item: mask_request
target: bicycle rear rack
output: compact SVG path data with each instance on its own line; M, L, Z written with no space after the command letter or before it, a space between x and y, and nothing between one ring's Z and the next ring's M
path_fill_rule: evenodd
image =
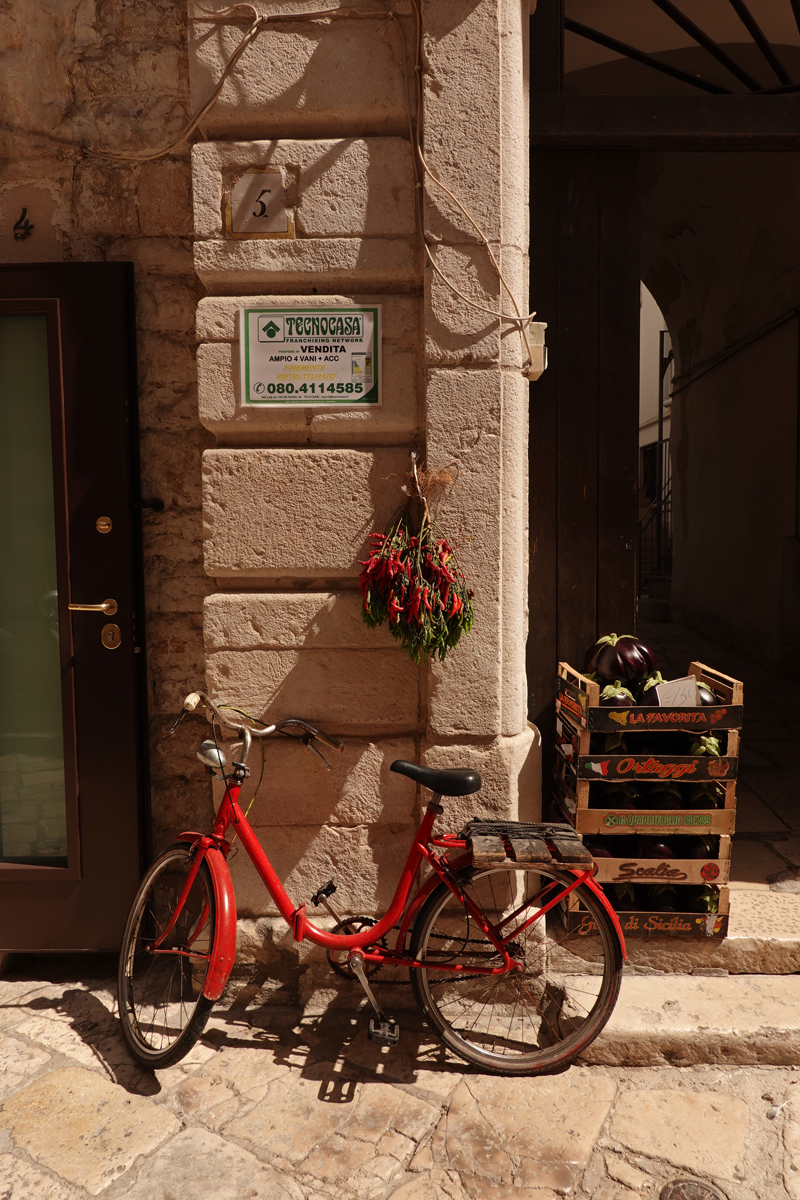
M517 864L561 864L569 866L590 867L593 861L590 851L586 849L572 827L566 824L549 822L535 823L475 819L469 821L460 835L471 852L474 866L506 865L512 867Z

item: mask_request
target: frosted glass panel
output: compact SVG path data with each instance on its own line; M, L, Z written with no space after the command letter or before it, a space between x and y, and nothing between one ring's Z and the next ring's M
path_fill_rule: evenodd
M46 317L42 314L0 315L0 861L66 867L66 825L54 508Z

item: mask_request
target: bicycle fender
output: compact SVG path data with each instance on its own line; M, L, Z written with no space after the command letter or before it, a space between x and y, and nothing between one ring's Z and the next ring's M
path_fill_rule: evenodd
M178 840L198 843L198 852L203 854L212 876L216 915L213 957L202 991L206 999L217 1000L222 995L235 959L237 931L235 896L228 866L224 854L220 848L214 845L211 839L199 833L185 832L180 835Z
M627 960L627 954L624 936L617 912L613 907L605 893L592 877L585 880L585 885L592 891L603 906L611 920L618 937L622 953L623 960ZM576 874L580 873L573 871Z

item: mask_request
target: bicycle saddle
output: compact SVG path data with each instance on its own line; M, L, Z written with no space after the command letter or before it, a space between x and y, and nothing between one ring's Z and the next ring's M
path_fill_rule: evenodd
M479 791L482 785L480 774L476 771L468 769L434 769L403 760L395 760L390 767L391 771L404 775L418 782L435 793L448 796L463 796Z

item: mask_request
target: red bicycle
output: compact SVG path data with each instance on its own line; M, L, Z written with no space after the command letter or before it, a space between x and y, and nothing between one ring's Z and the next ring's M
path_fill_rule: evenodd
M563 1067L583 1051L606 1025L619 993L625 944L617 916L593 878L592 858L569 825L471 821L460 834L433 835L434 821L443 812L442 797L470 795L481 788L480 774L470 769L438 770L399 760L390 767L433 792L415 837L389 909L380 920L355 917L340 920L329 903L333 882L321 888L311 900L324 906L336 922L331 931L309 921L305 903L293 904L238 804L252 740L281 733L300 738L322 757L314 742L341 751L343 744L296 717L269 726L228 707L220 708L202 693L191 693L178 720L204 702L211 713L212 738L204 741L197 757L225 778L225 793L210 835L186 831L147 870L131 909L122 944L118 980L119 1010L124 1038L136 1061L150 1069L167 1068L182 1058L199 1038L215 1001L221 997L234 961L236 944L236 903L226 858L232 846L225 833L234 830L298 943L306 938L325 948L332 966L360 982L375 1012L368 1033L378 1043L394 1045L400 1029L381 1009L368 977L380 965L408 967L415 1000L444 1043L462 1059L490 1071L506 1074L535 1074ZM595 923L595 937L568 935L563 920L566 898L574 893ZM216 724L230 726L243 750L227 776ZM414 892L419 870L425 865L430 871Z

